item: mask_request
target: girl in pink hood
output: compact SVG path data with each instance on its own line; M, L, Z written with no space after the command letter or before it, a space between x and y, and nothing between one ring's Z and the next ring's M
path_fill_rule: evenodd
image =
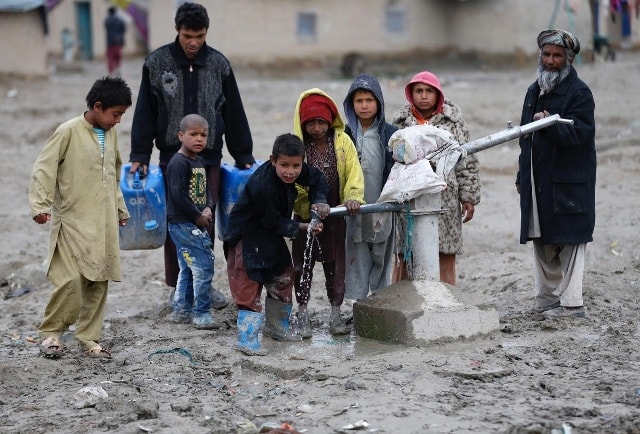
M446 180L447 187L441 194L442 208L446 210L439 218L440 281L454 285L456 284L455 255L463 253L462 225L473 218L475 207L480 201L480 183L478 171L478 161L476 155L468 155L457 163L456 168L449 173ZM399 128L428 124L448 131L461 144L470 142L470 134L459 107L445 98L440 81L436 75L426 70L413 76L405 88L405 95L409 104L400 109L393 117L391 123Z

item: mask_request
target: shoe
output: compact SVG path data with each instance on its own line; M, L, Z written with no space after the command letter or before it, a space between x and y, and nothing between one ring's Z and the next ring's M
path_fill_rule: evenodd
M264 336L270 336L274 341L297 342L302 341L302 337L297 331L295 326L291 324L290 317L292 308L292 304L283 302L266 296L265 303L265 325L262 331Z
M262 348L260 340L259 333L264 321L264 317L261 313L245 310L239 310L237 318L237 349L248 356L263 356L267 354L266 349Z
M216 310L224 309L229 303L228 299L219 291L216 288L212 287L209 293L211 300L211 307Z
M553 304L541 307L542 306L536 306L534 309L535 313L541 314L547 311L557 308L561 306L559 301L555 303L553 303Z
M211 314L207 313L202 315L196 316L192 319L192 323L197 329L204 330L208 330L217 329L221 326L215 322Z
M300 306L298 310L297 315L296 327L297 333L301 335L303 339L308 339L312 338L312 330L310 320L306 306Z
M46 358L52 359L56 359L62 357L65 353L65 349L57 336L50 336L43 340L40 345L39 350L41 355Z
M560 306L553 309L545 311L543 315L548 318L586 318L585 310L583 306L570 308L562 306Z
M191 316L190 314L186 312L177 311L173 310L169 318L169 321L175 324L190 324L192 320Z
M345 320L341 316L341 310L340 306L331 306L331 309L329 321L329 331L331 335L336 336L347 335L351 333L351 328L347 325Z

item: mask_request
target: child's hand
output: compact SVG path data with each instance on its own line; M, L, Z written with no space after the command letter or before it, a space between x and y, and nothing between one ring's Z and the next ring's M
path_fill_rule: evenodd
M33 217L33 219L36 223L40 224L44 224L49 221L51 220L51 215L47 213L42 213Z
M203 227L207 228L211 225L212 219L212 214L210 209L209 208L205 208L205 209L195 223L198 227L202 228ZM208 210L208 213L204 212Z
M344 205L347 210L349 215L355 215L359 213L360 205L359 201L353 200L347 200L344 204Z
M304 232L308 232L310 227L311 232L314 236L321 233L323 230L323 224L322 222L318 222L316 223L300 223L299 226L300 230Z
M330 208L328 204L320 203L316 203L318 204L313 204L311 205L311 209L316 212L321 219L322 219L326 218L329 214L330 210Z

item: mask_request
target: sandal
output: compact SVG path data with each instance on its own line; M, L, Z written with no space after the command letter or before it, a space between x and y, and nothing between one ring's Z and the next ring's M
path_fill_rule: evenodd
M83 353L85 357L93 358L105 359L108 360L112 358L111 352L99 345L97 345L86 351Z
M39 348L40 354L46 358L55 359L62 357L65 353L65 349L59 340L58 336L49 336L41 342Z

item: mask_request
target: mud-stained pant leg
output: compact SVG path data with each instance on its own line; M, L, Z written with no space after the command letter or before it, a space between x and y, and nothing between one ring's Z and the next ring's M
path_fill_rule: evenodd
M534 250L534 272L536 295L536 307L543 307L549 306L559 301L566 307L575 307L583 305L582 288L582 282L584 271L584 264L586 248L586 244L545 245L538 239L533 239Z
M293 264L292 264L280 274L275 277L272 282L265 284L265 288L269 296L287 304L292 304L294 283L295 276Z
M345 293L344 297L354 300L359 299L366 298L369 292L370 275L373 265L371 260L372 256L370 252L369 244L365 242L352 242L347 239L346 252L346 264L348 264L345 271Z
M393 269L393 244L389 239L388 241L377 243L372 243L370 253L372 264L369 276L369 286L372 293L391 284L391 276Z
M80 311L76 325L75 336L84 350L88 350L99 344L101 337L101 332L104 319L108 289L108 281L89 281L85 279L85 284L82 293L83 302Z
M339 241L344 240L344 234L335 241L334 261L325 263L322 264L325 272L325 283L327 292L327 296L332 306L340 306L343 302L345 294L345 267L346 263L345 250L345 243ZM344 227L340 233L345 234L344 233Z
M63 243L59 242L53 255L48 272L49 279L54 286L48 303L45 309L44 316L38 330L39 336L44 339L49 336L61 336L69 327L77 321L81 306L83 286L86 280L81 275Z
M247 275L242 256L242 241L239 241L235 246L229 247L226 254L228 278L231 295L239 309L261 312L262 308L261 301L262 285L259 283L250 279Z

